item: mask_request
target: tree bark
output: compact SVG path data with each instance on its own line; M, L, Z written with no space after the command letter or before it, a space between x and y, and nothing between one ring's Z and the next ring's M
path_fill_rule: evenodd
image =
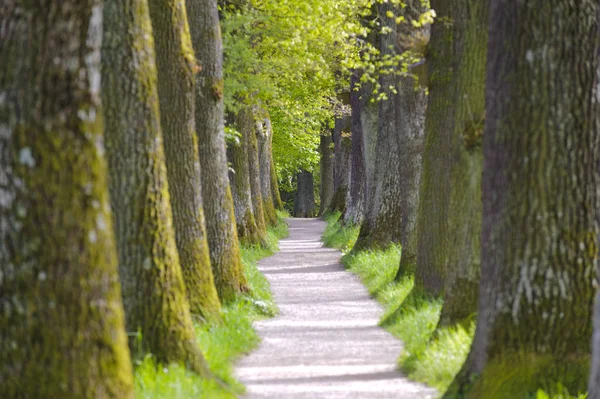
M248 110L252 122L246 126L247 130L242 130L242 135L246 142L251 193L252 207L253 212L259 234L263 239L266 238L267 230L261 189L262 187L260 173L259 148L257 136L259 127L263 127L259 112L258 106L254 106Z
M364 99L359 88L359 82L360 76L358 71L354 71L350 80L351 129L351 158L350 162L351 166L347 205L347 209L344 216L344 223L348 225L360 225L364 218L364 214L366 190L366 178L363 131L361 117L363 113Z
M454 86L450 95L455 105L447 111L453 112L454 130L450 135L452 165L450 171L450 196L448 200L447 229L448 233L444 250L447 256L444 286L444 302L439 325L444 326L471 321L476 312L479 289L481 216L482 208L481 198L482 154L481 144L485 114L485 73L489 14L487 4L474 0L469 1L462 0L450 3L453 23L452 42L453 54L451 59L445 61L454 64ZM447 42L438 45L448 46Z
M239 145L231 145L228 149L228 157L232 165L232 171L230 171L230 179L234 202L235 215L239 237L242 242L248 245L258 245L262 244L264 239L257 225L253 210L252 194L248 154L248 150L249 141L247 136L249 131L253 133L254 125L253 115L249 107L245 107L239 110L236 123L238 131L242 132L242 136Z
M201 70L196 74L196 129L198 137L203 201L210 257L216 288L223 303L234 301L238 294L248 290L246 279L243 273L239 249L238 234L236 228L233 200L229 182L224 128L223 77L223 51L217 4L217 0L195 0L186 2L187 11L194 50Z
M191 370L207 376L207 369L196 341L176 246L172 218L159 113L158 95L156 85L157 76L149 12L146 0L106 0L104 8L104 37L102 49L102 97L105 113L105 130L109 168L109 183L119 258L119 269L128 331L141 333L139 344L131 340L132 348L151 353L161 363L185 363Z
M316 210L314 194L314 182L312 173L305 170L303 170L297 174L297 189L294 200L294 209L293 216L297 218L311 218L316 216Z
M322 216L330 207L333 199L334 193L334 156L332 147L333 143L332 136L329 131L325 134L321 134L320 139L320 144L319 148L320 152L320 205L319 216Z
M331 211L346 212L346 198L349 187L349 174L351 167L351 133L350 129L351 121L351 116L345 116L336 118L333 132L334 150L334 195L331 204Z
M582 1L575 8L570 1L536 1L525 3L515 0L493 0L491 4L486 89L486 122L483 140L484 167L483 184L482 271L478 324L469 358L445 397L488 398L527 397L541 386L552 386L558 380L571 392L585 391L589 368L592 327L593 277L598 267L600 156L599 110L597 96L599 56L598 2Z
M101 2L92 0L45 2L35 5L21 0L11 0L3 3L0 13L0 168L0 335L0 398L47 398L70 397L97 399L133 398L133 380L125 330L115 246L106 186L106 167L103 157L102 125L99 92L99 72L102 14Z
M195 83L194 70L197 66L192 47L184 0L149 0L149 7L156 50L156 59L158 75L157 83L168 178L176 242L191 312L196 315L205 318L215 317L220 312L220 305L211 268L202 200L199 157L195 127Z
M265 220L268 225L275 226L277 223L277 217L272 196L271 179L272 152L273 138L273 131L271 121L266 111L263 111L260 119L257 123L257 136L259 148L260 179L261 185L261 194L265 216Z

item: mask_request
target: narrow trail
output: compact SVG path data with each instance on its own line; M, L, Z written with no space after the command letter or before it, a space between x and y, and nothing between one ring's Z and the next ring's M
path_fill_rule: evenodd
M280 314L275 318L255 323L255 327L262 339L260 347L238 363L236 375L247 387L247 398L361 398L427 399L437 397L436 391L409 380L396 369L396 362L403 344L377 325L383 309L369 294L357 277L345 270L341 264L339 251L323 247L320 239L325 227L325 222L313 219L289 219L290 237L279 242L281 251L259 263L259 268L269 280Z

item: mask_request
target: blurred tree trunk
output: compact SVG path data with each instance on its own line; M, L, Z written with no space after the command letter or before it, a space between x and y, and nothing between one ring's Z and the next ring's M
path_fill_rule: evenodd
M416 215L418 203L418 193L426 101L424 90L415 88L415 81L409 77L398 77L394 72L382 76L379 80L387 99L379 102L378 124L370 123L367 127L370 138L366 142L373 142L373 128L377 129L375 147L367 151L367 159L374 158L368 191L369 196L368 207L355 248L384 248L393 243L403 243L402 268L407 269L414 263L416 242ZM402 13L408 21L417 16L401 10L391 3L381 3L378 12L382 23L389 33L379 35L379 47L383 57L392 57L410 49L400 43L399 38L400 34L412 34L418 31L409 24L403 24L411 28L400 29L394 18L387 17L386 13L391 12L396 16ZM421 10L420 4L415 0L413 5L406 10ZM368 123L367 117L362 118Z
M294 200L294 209L293 216L299 218L313 218L316 214L316 210L314 194L314 182L312 173L305 170L303 170L297 174L297 189Z
M125 330L121 294L118 281L117 260L106 186L106 167L103 157L102 125L99 92L99 70L102 16L101 2L92 0L45 2L35 5L22 1L9 0L3 4L0 14L0 178L0 334L0 398L50 398L71 397L95 399L133 398L133 379Z
M350 116L344 116L336 118L333 132L334 150L334 195L331 204L331 211L346 212L346 198L349 187L349 174L351 167L351 134L350 130L351 120Z
M326 131L321 134L320 139L320 144L319 148L320 154L320 205L319 216L321 216L330 208L334 193L334 165L333 142L331 133L327 128Z
M110 177L111 202L114 215L120 273L128 332L141 332L140 340L142 351L153 354L160 363L185 363L191 370L207 376L207 368L197 345L175 242L159 113L159 102L156 84L157 76L149 11L146 0L106 0L104 8L104 37L102 49L102 97L105 114L105 130ZM139 344L132 339L132 343L138 350Z
M345 214L344 223L350 225L360 225L364 218L364 214L366 190L366 176L364 150L364 143L361 117L363 113L364 97L360 91L359 82L360 76L358 71L354 71L351 77L350 92L351 118L351 158L350 162L351 166L347 205L347 209Z
M254 106L248 110L252 122L247 126L247 130L240 130L246 142L251 193L252 207L254 216L259 233L261 237L266 238L267 230L261 188L262 186L260 172L259 149L257 136L259 127L263 127L258 107Z
M528 397L540 387L554 386L558 380L571 392L585 391L589 369L594 274L598 268L600 156L599 108L597 98L599 56L598 1L583 1L576 7L566 0L549 3L544 1L493 0L490 4L491 21L486 86L486 122L483 140L484 168L483 182L482 275L477 329L468 359L445 397L487 398Z
M261 185L261 193L266 223L274 227L277 223L277 217L272 196L271 179L272 150L273 142L273 131L271 121L269 115L263 110L259 121L257 121L257 136L259 148L260 179Z
M278 182L277 172L275 163L273 157L271 157L270 178L271 182L270 187L271 185L271 195L275 208L279 210L283 210L284 208L280 193Z
M195 83L194 70L197 66L192 47L184 0L149 0L149 7L156 50L156 59L158 75L157 85L159 97L161 121L165 149L168 181L172 207L176 241L190 308L193 314L206 318L214 317L220 310L220 305L211 268L207 241L201 189L199 157L195 127Z
M265 237L257 225L253 209L252 194L248 152L249 140L247 136L254 133L254 125L253 114L248 106L239 110L236 120L237 129L242 135L239 145L230 145L228 149L228 157L232 165L232 169L230 172L230 179L234 202L235 215L239 237L242 242L249 245L258 245L262 243Z
M454 64L452 96L454 105L448 112L453 112L453 131L449 132L452 164L449 177L450 183L450 196L448 200L447 229L449 235L445 238L446 267L444 286L444 302L439 325L446 326L472 320L476 312L479 289L481 216L482 208L481 197L482 155L481 142L485 118L485 77L489 15L487 4L472 0L457 0L450 3L452 24L452 58L445 61ZM449 46L447 41L437 45Z
M219 18L216 0L195 0L186 2L187 11L193 45L200 70L196 76L196 129L198 138L203 201L210 258L216 287L221 301L225 303L233 301L238 294L248 289L241 262L232 195L228 176L228 172L224 126L223 79L223 51Z

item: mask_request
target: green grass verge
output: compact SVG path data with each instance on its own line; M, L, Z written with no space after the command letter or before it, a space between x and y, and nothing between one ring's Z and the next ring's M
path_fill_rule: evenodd
M257 261L272 254L278 250L278 240L288 235L288 229L283 219L287 214L278 211L279 222L277 226L269 228L266 247L241 247L241 254L245 274L251 290L251 294L242 296L235 302L223 308L221 322L195 326L199 345L202 350L211 371L220 381L206 380L178 365L162 366L158 367L152 357L148 356L135 366L135 391L137 399L180 399L197 398L224 399L235 398L243 392L245 388L233 377L233 362L256 347L260 340L252 326L253 321L261 318L274 316L278 310L272 298L268 280L257 270Z
M322 238L325 245L342 250L346 254L342 259L342 263L352 272L359 276L368 290L383 306L385 311L380 324L395 336L404 342L404 350L399 359L399 367L413 380L425 383L443 392L447 389L462 366L469 352L475 329L475 322L467 327L456 326L441 329L434 335L443 302L417 296L412 292L413 278L406 278L401 281L394 281L401 257L401 246L392 245L385 250L366 250L355 252L350 252L358 236L359 228L355 226L343 226L339 220L340 212L326 215L325 219L328 224ZM585 394L573 396L561 384L548 390L553 394L540 390L529 399L587 399Z

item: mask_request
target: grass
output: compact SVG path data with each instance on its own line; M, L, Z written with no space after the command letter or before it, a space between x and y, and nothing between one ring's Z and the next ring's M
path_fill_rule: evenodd
M359 228L355 226L342 226L339 212L326 215L327 227L323 235L325 245L342 250L346 254L342 259L342 263L352 272L359 276L370 293L383 305L385 312L380 323L388 331L404 342L404 350L399 359L399 367L413 380L425 383L444 393L462 366L469 352L475 329L475 322L468 327L456 326L439 329L434 335L442 307L442 301L417 296L412 292L413 284L412 278L395 281L396 272L400 263L401 249L400 245L392 245L384 250L366 250L350 253L358 236ZM552 395L540 389L531 399L586 399L587 395L583 394L573 396L561 384L551 388Z
M272 299L268 281L257 269L257 260L271 255L278 250L278 241L289 233L284 221L285 213L278 213L279 222L276 227L269 228L266 247L242 246L241 253L244 270L251 290L250 294L242 296L235 302L223 308L221 322L195 326L199 345L203 352L209 367L218 380L206 380L178 365L157 366L152 356L148 356L135 366L135 391L137 399L186 399L190 398L233 399L245 391L243 385L234 379L233 364L240 356L249 352L259 344L259 338L252 327L252 321L262 318L275 316L277 309Z

